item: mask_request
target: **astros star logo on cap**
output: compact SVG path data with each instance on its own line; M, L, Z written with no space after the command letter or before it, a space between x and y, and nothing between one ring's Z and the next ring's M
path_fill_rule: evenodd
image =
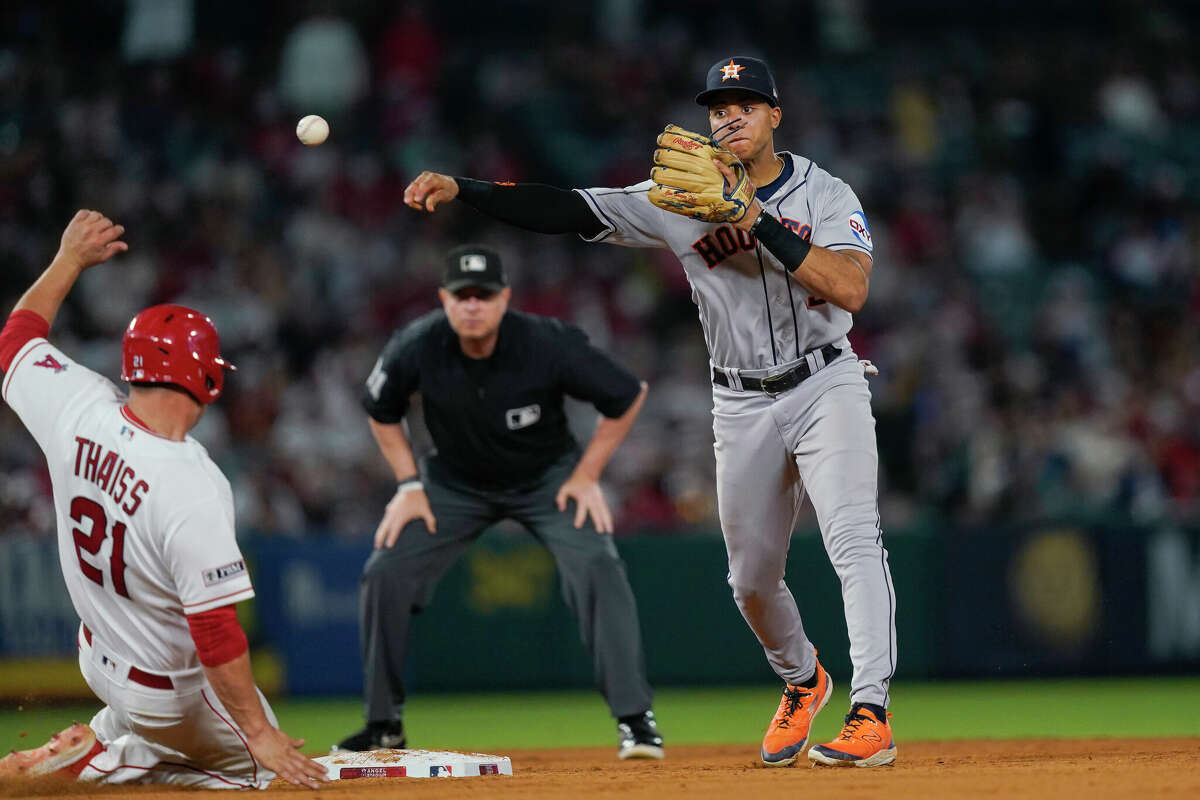
M722 83L728 79L740 80L740 71L746 68L741 65L736 65L732 58L728 65L722 66Z

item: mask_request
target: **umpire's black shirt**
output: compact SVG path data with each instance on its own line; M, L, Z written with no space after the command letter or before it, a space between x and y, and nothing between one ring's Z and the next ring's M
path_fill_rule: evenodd
M581 329L561 321L509 309L501 320L496 348L487 359L471 359L462 352L458 338L441 309L425 315L394 333L368 379L362 402L368 414L380 424L400 423L413 393L420 392L426 423L437 450L433 464L465 484L491 490L523 487L534 483L551 465L578 447L568 428L563 402L564 394L592 403L603 416L617 418L629 408L641 390L637 377L590 344Z

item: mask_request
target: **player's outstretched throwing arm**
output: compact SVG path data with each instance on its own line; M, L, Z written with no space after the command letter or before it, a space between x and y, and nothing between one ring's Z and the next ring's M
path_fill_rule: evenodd
M787 268L793 278L813 295L855 314L866 302L872 265L871 255L853 250L833 250L809 243L764 210L755 196L756 189L731 153L714 143L698 151L679 147L678 153L665 142L673 132L687 134L688 141L710 138L670 126L659 138L652 178L658 186L647 194L652 203L675 214L716 223L728 223L750 233ZM575 233L591 241L608 229L578 192L535 183L490 182L424 171L407 186L403 200L412 208L431 213L443 204L456 199L496 219L533 232L554 234ZM684 190L660 191L673 185Z
M605 227L578 192L536 183L495 183L425 171L412 181L405 190L404 202L412 208L431 213L440 205L456 199L496 219L529 231L551 234L575 233L590 239L603 232Z

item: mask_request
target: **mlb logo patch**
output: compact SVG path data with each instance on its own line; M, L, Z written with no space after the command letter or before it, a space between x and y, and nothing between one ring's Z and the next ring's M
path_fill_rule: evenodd
M452 777L452 766L448 765L431 765L429 768L429 777Z
M506 423L509 430L517 430L528 427L536 423L540 420L540 404L533 404L528 406L506 410Z
M486 257L480 254L468 254L460 257L460 270L463 272L481 272L486 271L487 265Z

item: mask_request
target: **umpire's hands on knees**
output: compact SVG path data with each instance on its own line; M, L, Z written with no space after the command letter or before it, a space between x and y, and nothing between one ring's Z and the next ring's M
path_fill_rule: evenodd
M428 171L424 171L407 186L404 193L404 202L411 208L422 211L433 212L439 203L448 202L454 199L459 193L459 187L454 178L448 175Z
M568 499L576 500L576 508L574 527L580 529L589 514L599 534L612 534L614 529L612 515L599 485L598 480L576 470L561 487L556 496L556 506L561 511L566 511Z
M382 520L378 527L374 537L374 549L391 548L406 525L414 519L422 518L426 523L430 536L436 532L436 521L424 489L412 489L407 491L398 491L388 503Z

